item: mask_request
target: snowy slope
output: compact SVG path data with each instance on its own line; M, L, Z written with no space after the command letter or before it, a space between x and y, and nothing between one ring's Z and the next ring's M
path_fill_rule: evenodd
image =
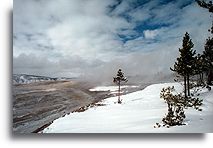
M13 83L16 84L26 84L35 82L48 81L53 81L57 80L57 78L53 78L42 76L29 75L23 74L13 74Z
M13 83L16 84L27 84L36 82L49 81L64 80L69 80L72 78L59 77L61 78L55 78L43 76L30 75L24 74L13 74Z
M177 91L182 91L182 86L177 83L166 83L164 84L157 84L151 85L147 87L143 90L121 96L122 104L114 103L117 101L117 97L108 98L101 102L106 106L97 106L89 109L84 112L78 112L70 114L56 120L48 127L42 132L47 133L139 133L180 132L186 133L187 132L213 132L212 122L213 112L213 91L208 92L204 89L200 97L204 99L203 111L201 112L195 111L194 109L190 109L185 112L187 117L185 123L187 124L184 126L174 127L168 128L164 127L158 128L153 127L157 121L161 123L162 118L167 111L166 104L159 96L160 92L163 87L171 86L175 86Z

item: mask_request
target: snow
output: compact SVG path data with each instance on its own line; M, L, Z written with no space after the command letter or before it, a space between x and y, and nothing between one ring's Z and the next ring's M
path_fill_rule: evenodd
M59 78L53 78L42 76L27 75L25 74L13 74L13 83L16 84L27 84L36 82L49 81L53 81Z
M94 87L96 88L89 89L89 91L109 91L113 92L118 90L118 86L100 86L98 87ZM135 88L139 86L129 85L124 85L120 87L122 89L130 87L128 88Z
M114 95L118 94L118 86L100 86L93 88L89 89L89 91L108 91L111 93L109 94L114 94ZM120 87L121 91L120 92L121 94L125 92L123 90L127 88L136 88L140 86L128 85L124 85Z
M76 112L56 120L48 127L44 129L43 133L171 133L196 133L213 132L213 128L212 124L213 118L213 91L208 92L206 89L202 89L201 94L199 97L205 101L202 107L203 111L201 112L195 110L190 108L186 110L186 118L184 126L178 126L167 128L166 127L154 128L154 126L157 122L161 124L162 117L166 115L167 110L167 106L163 99L160 99L160 92L163 87L174 86L177 91L178 92L182 91L182 86L178 83L165 83L163 84L155 84L151 85L140 91L138 91L121 96L122 104L117 104L117 97L111 97L106 99L101 102L105 106L98 106L90 108L83 112ZM99 89L105 87L99 87L95 90L108 90L106 89ZM109 89L113 91L112 87Z
M49 89L48 89L43 90L47 92L56 91L56 88L51 88Z

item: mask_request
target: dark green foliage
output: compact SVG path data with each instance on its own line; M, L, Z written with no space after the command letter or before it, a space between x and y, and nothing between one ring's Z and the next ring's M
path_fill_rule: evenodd
M163 88L160 94L160 98L164 99L168 106L168 112L167 114L162 120L164 124L163 126L168 126L183 125L183 122L186 117L184 111L184 109L191 107L199 111L203 111L200 108L201 105L203 100L196 98L190 96L190 88L195 88L195 90L193 94L192 92L192 96L199 95L197 93L199 89L197 86L205 86L205 84L203 80L203 74L206 73L208 74L207 84L211 84L213 80L213 37L210 37L206 40L205 49L202 55L198 54L199 55L195 56L196 52L193 48L193 44L188 33L186 32L185 36L183 38L182 48L179 49L180 55L174 65L174 68L170 68L170 69L178 74L178 78L183 77L184 81L184 95L181 93L177 94L179 93L174 94L175 89L172 87ZM196 0L199 6L200 6L209 10L209 12L213 13L213 5L211 1L207 2L199 0ZM190 79L188 78L195 75L199 75L200 77L199 82L197 82L195 87L191 85L193 85L192 81L190 84ZM213 35L213 23L211 29L207 30ZM156 127L160 127L160 123L156 123ZM211 87L207 86L210 91Z
M203 52L205 59L207 62L207 66L209 67L213 67L213 38L211 38L209 37L206 41L206 43L204 47L205 50Z
M209 10L209 12L213 13L213 6L212 1L206 2L204 0L200 1L202 0L197 0L195 1L199 4L198 5Z
M205 69L204 63L205 65L204 59L204 55L202 55L198 54L195 58L195 66L194 64L195 68L194 74L198 74L202 73Z
M207 73L207 83L208 85L212 85L213 77L213 37L211 36L212 37L208 37L208 40L207 38L206 43L204 47L204 51L203 53L205 61L205 65L207 68L205 72ZM202 1L200 0L196 0L196 1L200 7L201 6L202 8L209 9L207 10L211 13L213 13L213 5L212 1L209 1L207 2L203 0ZM213 34L213 25L212 23L212 27L208 30L211 34L212 36Z
M116 77L113 77L113 82L117 84L118 84L123 81L126 82L128 81L126 77L124 77L124 74L120 68L117 73Z
M180 125L184 125L183 122L185 118L186 117L184 112L183 107L179 106L172 107L172 105L169 109L168 107L168 113L162 120L165 125L173 126Z
M196 86L205 86L204 79L204 74L207 70L206 62L204 56L205 55L198 54L195 58L195 62L194 67L195 65L194 70L195 68L194 75L197 75L198 77L197 81Z
M193 49L194 44L192 42L188 33L186 32L184 37L183 38L182 48L179 49L180 55L181 56L177 58L177 60L174 65L174 68L169 68L173 71L176 72L176 73L184 78L184 92L186 98L187 96L187 92L189 97L190 96L189 87L189 77L195 73L195 62L196 58L195 57L196 51L194 50ZM187 91L188 89L188 93Z
M120 90L121 82L127 82L128 81L126 77L125 78L124 74L120 68L117 73L116 77L113 77L113 82L117 84L119 86L118 93L118 103L121 104L122 103L120 97Z
M174 69L170 68L173 69L171 70L177 72L178 74L182 76L186 76L187 74L188 73L192 71L191 68L193 64L194 59L193 57L196 53L192 49L194 45L191 40L189 34L186 32L185 36L183 38L182 48L179 48L180 56L181 57L177 58L177 62L175 62L174 67Z
M202 104L203 100L202 100L198 98L189 97L187 100L186 104L184 105L187 107L191 107L199 111L202 111L202 109L200 109L200 107Z
M205 49L203 53L205 62L205 66L207 70L207 75L208 75L207 79L207 83L208 85L212 85L213 77L213 38L211 38L209 37L206 42L205 47Z
M175 90L173 85L172 87L163 88L161 91L160 96L160 98L163 98L167 104L168 108L168 112L167 114L162 120L164 124L164 126L167 125L169 126L184 125L183 122L186 117L185 112L184 114L184 109L187 109L188 107L192 107L197 110L199 111L203 111L199 108L202 104L202 100L198 98L196 98L190 97L186 98L180 93L178 93L174 94Z
M184 111L184 102L186 101L178 98L181 96L177 95L173 95L172 92L174 91L174 87L169 87L167 88L163 88L160 94L160 98L163 98L166 102L168 106L168 112L167 114L162 120L164 124L165 125L172 126L179 125L183 125L183 122L186 117Z

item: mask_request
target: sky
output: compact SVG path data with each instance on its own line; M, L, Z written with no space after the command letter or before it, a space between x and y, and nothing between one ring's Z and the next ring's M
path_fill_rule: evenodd
M160 76L166 75L171 73L168 67L172 67L178 55L178 50L182 45L182 39L185 33L188 32L194 44L194 48L198 53L202 52L205 41L209 34L208 29L211 25L211 19L208 11L198 6L194 0L15 0L13 4L13 72L16 74L26 74L43 75L53 77L75 77L88 78L92 80L111 79L120 67L127 76L140 76L144 78Z

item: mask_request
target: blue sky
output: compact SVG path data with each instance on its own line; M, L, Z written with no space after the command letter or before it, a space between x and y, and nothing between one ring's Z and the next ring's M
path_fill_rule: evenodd
M169 74L169 67L172 66L178 54L178 50L181 46L182 38L186 31L188 31L195 45L194 48L200 53L203 49L203 45L208 35L208 29L211 25L210 15L207 10L200 8L194 0L98 0L54 0L50 1L42 0L14 0L13 23L13 32L14 73L24 73L53 76L87 76L92 77L95 73L99 72L101 76L110 77L120 67L124 69L128 75L141 75L148 76L160 73L165 74Z

